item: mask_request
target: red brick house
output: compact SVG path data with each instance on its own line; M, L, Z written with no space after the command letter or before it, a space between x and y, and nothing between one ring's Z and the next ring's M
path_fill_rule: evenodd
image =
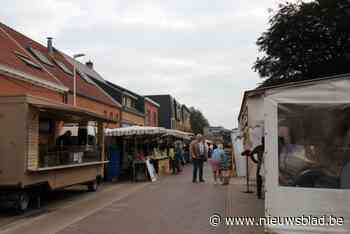
M64 54L59 51L52 46L52 41L49 39L47 47L33 40L5 25L0 22L0 78L0 95L30 94L47 98L57 101L73 105L73 66L66 58ZM77 106L83 108L88 109L97 113L110 117L110 119L117 120L121 114L121 105L108 95L93 82L83 72L77 72Z
M145 97L145 126L149 126L158 127L159 125L158 114L160 105L151 99L147 97Z
M59 102L64 102L66 93L68 92L68 88L63 85L59 80L45 70L43 70L39 64L34 60L29 52L20 46L18 42L13 39L3 28L3 24L0 24L0 95L4 96L13 95L29 94L44 97Z

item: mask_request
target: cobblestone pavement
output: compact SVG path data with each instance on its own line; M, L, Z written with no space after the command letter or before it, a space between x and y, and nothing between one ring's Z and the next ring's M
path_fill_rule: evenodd
M97 234L106 233L111 234L115 233L122 234L180 234L202 234L217 233L221 234L230 233L263 233L262 228L236 226L238 227L225 227L222 224L217 227L213 227L209 225L209 216L215 213L217 213L223 216L229 215L242 216L263 216L263 201L257 200L254 194L244 194L244 184L241 179L233 179L230 186L226 186L216 185L212 182L210 173L207 167L205 170L206 174L206 182L194 184L191 181L191 167L187 166L181 174L176 176L169 176L162 179L145 187L141 190L113 203L106 207L68 226L59 232L61 234L86 234Z

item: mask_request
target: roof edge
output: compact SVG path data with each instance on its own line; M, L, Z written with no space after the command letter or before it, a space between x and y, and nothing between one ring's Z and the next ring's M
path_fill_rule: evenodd
M160 107L160 104L156 102L150 98L146 96L144 96L145 100L146 100L154 105L158 107Z
M81 66L87 66L72 58L68 55L58 50L57 49L57 53L60 53L67 62L72 65L75 66L76 69L81 72L84 73L80 67ZM97 84L96 83L93 79L90 79L94 86L110 99L114 104L120 108L122 107L121 103L120 103L112 97L104 90ZM109 105L111 104L105 103L103 102L105 104ZM77 64L80 64L78 67ZM95 72L97 73L96 70ZM71 58L71 62L70 60ZM99 101L101 102L103 101Z
M48 81L42 79L19 70L10 67L3 64L0 64L0 74L10 76L17 79L24 80L29 82L55 91L64 92L68 92L69 89L67 87Z
M271 86L263 87L259 87L255 89L245 91L243 97L240 110L238 117L238 121L240 120L243 110L243 106L246 101L247 97L250 95L257 95L265 93L265 91L273 89L286 88L302 86L308 85L312 83L322 82L323 81L330 80L334 80L350 78L350 73L346 73L342 74L336 75L322 77L311 79L301 81L289 82L282 84Z

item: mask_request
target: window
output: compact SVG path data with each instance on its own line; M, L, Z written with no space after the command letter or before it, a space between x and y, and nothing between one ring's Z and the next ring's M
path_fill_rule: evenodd
M68 104L68 96L66 92L63 96L63 103Z
M72 76L73 76L73 72L63 63L61 61L55 60L54 60L57 65L66 73Z
M126 102L127 107L132 107L132 100L129 98L127 98L127 104Z
M157 112L154 112L153 115L154 126L158 126Z
M339 104L316 103L280 103L278 106L278 139L275 139L278 145L279 184L282 186L297 187L327 188L350 189L350 125L349 121L350 117L350 104L338 103Z
M151 125L151 114L150 110L147 110L146 117L146 123L147 125Z
M113 114L114 113L110 112L110 117L111 121L113 118Z
M107 111L104 111L104 112L105 117L109 116L108 115Z
M24 55L18 52L15 52L15 53L17 57L18 58L23 62L28 65L40 70L42 70L42 69L41 65L38 64L32 61L31 59Z
M123 105L129 108L136 108L136 101L133 99L129 97L125 96L123 98Z
M48 58L38 50L31 47L29 47L28 50L39 60L43 63L45 63L45 64L50 66L54 66L54 64L48 59L50 58Z

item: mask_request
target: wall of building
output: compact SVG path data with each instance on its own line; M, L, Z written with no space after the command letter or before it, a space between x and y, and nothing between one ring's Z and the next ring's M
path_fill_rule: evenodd
M187 112L183 114L183 120L182 125L183 131L190 132L192 131L190 119L190 113Z
M146 100L145 101L145 126L151 126L155 127L159 126L159 121L158 117L159 113L158 114L159 108L152 103Z
M130 113L132 112L124 111L123 109L121 117L121 122L122 126L124 124L133 125L144 126L145 122L144 117L136 114Z
M159 126L162 127L169 129L173 128L171 123L172 121L171 115L172 117L172 110L173 106L172 101L170 95L153 95L151 96L147 96L150 98L154 101L158 103L160 106L159 110L158 111Z
M20 80L2 75L0 75L0 96L19 95L27 94L35 96L39 96L45 98L58 102L63 102L64 100L64 94L62 93L39 86L35 85L31 83Z
M112 106L101 103L84 97L78 96L77 97L77 105L78 107L87 109L91 111L105 116L114 121L116 121L120 122L121 118L121 109L116 106ZM112 124L107 124L106 128L113 128L120 127L120 123L116 124L110 123ZM68 98L68 104L74 105L73 104L73 95L69 93Z

